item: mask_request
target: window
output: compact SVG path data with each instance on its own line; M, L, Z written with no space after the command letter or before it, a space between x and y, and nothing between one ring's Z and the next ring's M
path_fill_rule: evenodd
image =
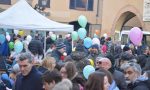
M82 10L86 10L93 11L93 4L94 0L70 0L70 9Z
M50 0L38 0L38 4L41 8L42 7L50 8Z
M11 4L11 0L0 0L0 4L12 5Z

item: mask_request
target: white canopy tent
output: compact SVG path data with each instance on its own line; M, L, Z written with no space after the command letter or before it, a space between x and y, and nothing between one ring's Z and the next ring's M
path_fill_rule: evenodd
M72 32L73 30L73 26L71 25L64 24L53 21L47 18L39 13L35 10L24 0L19 0L18 2L11 7L5 11L1 13L0 14L0 28L15 29L19 30L20 29L29 30L46 31L65 32ZM44 43L44 48L46 48L46 44L45 45ZM46 39L45 38L45 43L46 43ZM46 32L45 32L45 36L46 36Z
M35 10L24 0L19 0L17 3L5 11L1 13L0 14L0 28L18 29L33 30L50 31L55 31L68 32L72 32L73 30L73 26L71 25L64 24L53 21L47 18L39 13Z

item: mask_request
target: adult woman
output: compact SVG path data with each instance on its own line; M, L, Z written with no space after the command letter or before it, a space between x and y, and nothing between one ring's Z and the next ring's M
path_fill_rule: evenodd
M110 85L108 81L108 79L105 73L101 72L96 72L98 71L95 72L91 74L90 75L87 81L86 85L85 89L86 87L86 90L108 90Z
M48 70L50 70L50 71L54 70L54 69L56 65L56 61L53 57L47 56L43 59L41 66L37 69L43 73Z
M60 71L62 76L62 78L65 78L63 79L67 78L71 80L73 84L73 90L79 90L84 87L84 84L85 82L79 74L78 75L77 69L74 63L72 62L66 62L64 66L62 67Z

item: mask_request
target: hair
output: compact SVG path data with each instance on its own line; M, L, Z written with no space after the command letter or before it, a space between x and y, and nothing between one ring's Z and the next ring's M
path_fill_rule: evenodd
M121 58L119 58L123 61L128 61L135 58L134 57L134 56L126 52L124 52L121 54Z
M108 71L104 69L100 69L97 71L105 73L108 78L109 83L111 84L113 82L113 78L112 74Z
M86 90L104 90L104 76L106 76L106 74L102 72L95 72L91 74L90 75L86 83L86 87L85 85Z
M64 66L64 67L66 70L67 75L70 80L72 80L75 76L77 72L77 69L74 63L72 62L66 62Z
M26 52L25 53L21 53L18 58L19 62L20 61L28 60L29 63L32 63L33 59L33 57L30 53Z
M150 70L150 57L147 58L144 68L143 67L143 71L145 71Z
M55 58L48 56L47 56L43 59L42 63L43 64L41 65L49 70L53 70L54 69L53 64L56 64L56 62ZM54 60L55 63L53 63Z
M150 48L146 45L145 44L142 48L142 53L146 53L144 52L148 49L146 48Z
M12 68L12 72L15 72L13 73L18 74L20 71L19 65L17 64L15 64Z
M132 69L140 75L141 75L142 71L141 66L140 65L133 62L128 62L130 63L126 63L122 65L121 64L121 69L125 70L131 67Z
M49 84L54 81L56 82L54 83L57 83L61 81L62 79L60 72L56 70L51 71L47 70L42 76L42 78L43 82L47 82Z
M55 85L53 89L51 90L72 90L72 86L73 88L72 82L68 79L63 79L62 81Z

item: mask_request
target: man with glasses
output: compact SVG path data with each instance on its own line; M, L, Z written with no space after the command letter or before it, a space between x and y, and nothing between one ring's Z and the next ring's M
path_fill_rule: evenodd
M103 69L107 70L111 72L114 79L117 85L120 90L126 90L127 84L126 86L125 79L123 73L117 70L116 70L112 67L112 63L111 63L110 59L103 57L97 57L96 60L96 64L95 62L96 68L96 70L101 69L99 70ZM109 70L112 69L114 70Z
M125 79L126 79L126 83L128 83L127 89L128 88L127 90L149 90L149 89L146 83L147 79L148 78L144 78L141 74L142 71L140 65L132 62L133 63L126 63L121 66L122 70L123 68Z

